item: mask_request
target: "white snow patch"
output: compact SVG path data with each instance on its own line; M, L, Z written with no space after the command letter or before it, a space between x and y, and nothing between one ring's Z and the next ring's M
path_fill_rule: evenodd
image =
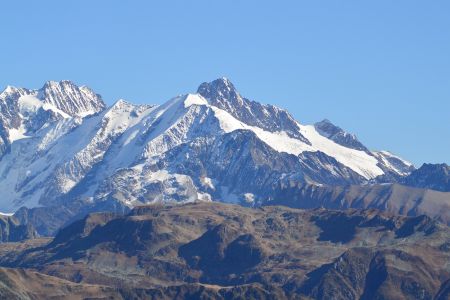
M258 127L248 125L236 119L232 115L225 111L214 106L211 106L216 116L220 123L221 128L226 133L241 129L248 130L253 132L263 141L271 147L279 152L284 152L292 154L297 155L304 151L315 151L314 148L306 144L300 140L289 137L285 132L274 132L266 131Z
M66 113L53 105L48 103L44 103L36 97L32 95L24 95L19 98L18 101L19 108L22 114L26 112L27 113L35 113L41 108L47 111L50 110L58 114L59 114L65 118L70 118L70 116Z
M300 133L309 140L314 148L334 158L339 162L348 167L359 174L368 179L376 177L385 173L377 165L377 159L363 151L349 148L340 145L318 133L313 125L304 126L299 124Z
M210 194L206 193L197 192L197 194L198 200L208 202L212 202L212 199Z
M10 142L12 143L15 141L27 138L29 138L30 137L25 135L26 131L23 127L22 125L18 128L12 128L8 130L9 138Z
M407 161L396 155L395 155L392 153L388 151L382 150L384 151L378 151L381 153L385 156L394 158L399 160L407 166L409 167L414 165L411 162Z
M204 187L209 188L213 190L215 190L215 185L214 187L213 180L211 178L207 177L201 177L200 180L201 183Z
M139 129L134 130L129 136L127 136L125 141L124 142L124 146L128 145L132 140L134 140L139 133Z
M188 94L185 99L184 102L184 106L185 108L189 107L193 105L208 105L208 103L206 99L199 95L195 94Z
M260 139L276 151L297 155L305 151L309 151L313 152L320 151L334 158L339 162L348 167L357 173L368 179L384 174L384 173L377 165L378 161L374 157L367 154L366 152L348 148L338 144L331 140L319 134L313 125L305 126L298 124L300 132L304 137L310 141L311 146L302 141L288 136L286 132L270 132L254 126L250 126L236 119L229 113L214 106L210 106L213 110L220 123L221 128L226 132L231 132L239 129L250 130L254 132Z
M7 216L12 216L15 214L13 213L8 213L0 212L0 215Z
M397 165L390 162L390 159L398 160L406 166L406 168L414 166L413 165L413 164L387 151L376 151L372 152L377 158L381 160L384 165L393 171L402 176L405 176L409 174L409 172L404 172L406 171L402 170L402 166Z
M255 195L251 193L246 193L245 192L244 197L245 202L249 203L253 203L255 200Z
M94 115L97 112L93 110L86 110L88 111L83 111L78 113L77 116L81 118L84 118L88 116Z

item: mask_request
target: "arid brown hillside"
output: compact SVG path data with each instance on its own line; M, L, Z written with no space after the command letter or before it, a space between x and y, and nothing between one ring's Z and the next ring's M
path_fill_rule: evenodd
M50 243L28 241L29 246L13 247L3 244L1 263L4 267L29 269L75 284L95 286L102 296L110 292L106 287L115 287L114 297L159 299L186 298L197 299L201 297L221 299L232 299L239 296L249 299L311 298L316 299L448 299L450 291L450 232L448 226L424 216L412 217L393 216L374 210L333 211L324 209L304 210L275 206L254 209L219 203L196 203L184 205L166 206L153 205L136 208L127 216L116 216L112 214L93 214L64 228Z

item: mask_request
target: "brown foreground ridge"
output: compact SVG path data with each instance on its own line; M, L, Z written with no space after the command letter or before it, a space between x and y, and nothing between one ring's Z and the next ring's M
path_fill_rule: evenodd
M202 202L180 205L153 205L138 207L123 216L106 213L92 214L64 228L52 239L31 239L21 243L0 243L0 299L82 299L87 298L126 299L307 299L448 299L450 295L450 231L448 226L425 216L409 217L391 215L374 209L337 211L323 209L305 210L276 206L268 206L256 209L227 204Z

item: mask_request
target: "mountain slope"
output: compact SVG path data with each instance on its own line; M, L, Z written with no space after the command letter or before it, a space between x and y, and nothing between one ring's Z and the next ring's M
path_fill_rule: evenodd
M51 276L28 270L0 268L0 276L1 280L0 287L0 296L4 299L18 300L39 299L89 299L96 298L123 299L117 289L99 285L79 284Z
M215 296L233 288L236 296L253 291L256 299L308 297L316 299L329 299L331 294L340 299L359 299L371 294L384 299L398 298L415 299L430 299L440 294L444 300L448 293L447 282L450 277L449 258L450 233L448 227L424 216L414 217L395 216L375 210L358 210L336 211L320 209L306 211L279 206L254 209L228 204L199 202L185 205L154 205L138 207L124 217L107 214L93 214L62 229L48 245L13 251L14 255L2 256L0 262L1 266L35 268L42 273L83 284L125 287L132 293L139 289L159 289L161 294L172 293L174 288L194 284L208 288L215 287Z
M69 81L63 81L59 82L49 81L40 90L32 90L8 86L0 95L0 159L14 141L33 136L39 130L58 120L72 118L80 118L97 113L105 108L105 104L99 95L95 94L92 90L85 86L79 87Z
M401 181L403 184L416 187L425 188L446 192L450 192L450 167L446 164L424 164L418 169L413 171Z
M13 216L0 215L0 242L17 242L22 240L35 238L38 236L36 231L31 224L32 223L21 224L20 220L19 220Z
M450 193L411 187L395 184L370 185L362 186L355 185L345 186L320 186L297 183L293 181L284 181L272 190L270 202L269 200L261 204L266 205L285 205L291 207L307 209L321 207L332 209L344 209L351 208L358 209L375 208L395 214L414 216L423 214L447 224L450 225Z
M314 125L317 131L322 135L328 138L341 145L346 146L353 149L365 151L370 152L357 138L355 135L346 132L339 127L331 123L329 120L326 119L322 121L315 124Z
M106 110L100 97L85 87L78 87L68 81L47 83L40 91L8 87L1 95L0 104L9 109L2 110L3 127L0 136L6 137L0 149L5 149L0 164L0 187L4 195L0 205L0 211L13 212L20 207L53 206L71 201L98 203L106 201L117 201L129 206L158 201L174 201L215 200L247 204L265 200L273 185L286 178L306 183L336 185L365 184L393 174L398 177L408 175L412 165L381 152L370 152L352 136L328 122L326 128L322 125L301 125L286 111L270 105L263 105L242 97L228 79L222 78L209 83L201 83L197 93L178 96L161 105L134 105L120 100Z

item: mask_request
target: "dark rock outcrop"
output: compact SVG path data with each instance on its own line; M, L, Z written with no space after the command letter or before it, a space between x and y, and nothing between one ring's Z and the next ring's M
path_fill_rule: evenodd
M415 170L408 176L401 180L403 184L415 187L431 189L444 192L450 192L450 167L446 164L423 164L419 169Z
M16 218L12 216L6 216L0 215L0 242L17 242L22 241L28 239L36 238L38 235L36 231L32 225L28 223L22 225Z

